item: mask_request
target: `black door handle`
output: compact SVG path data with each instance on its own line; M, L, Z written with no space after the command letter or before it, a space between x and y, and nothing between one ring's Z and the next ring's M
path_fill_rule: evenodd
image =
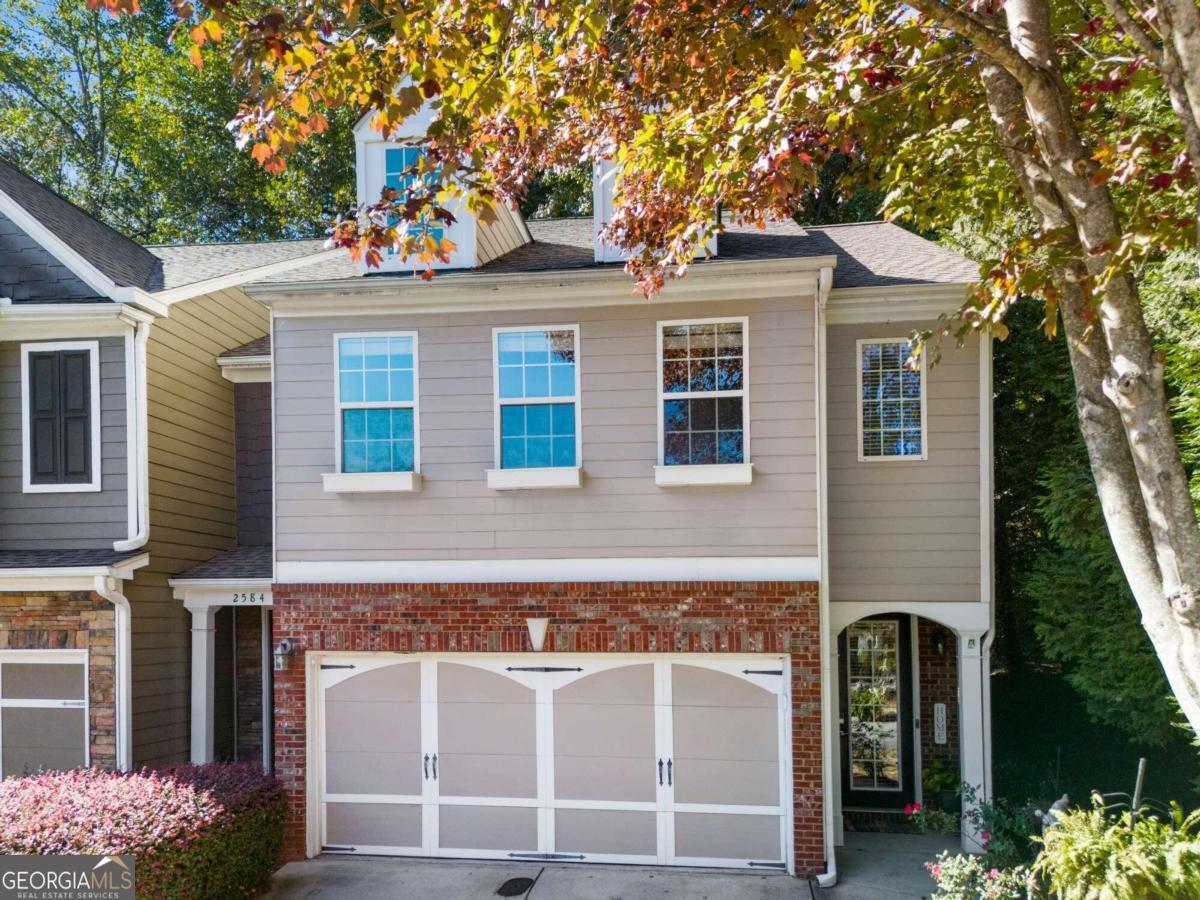
M660 786L663 785L663 760L659 759L657 764L658 766L658 782Z
M670 787L673 783L672 777L672 773L673 761L668 758L667 765L667 783Z
M438 756L435 752L432 757L433 773L433 779L436 780L438 779Z
M427 781L429 777L429 762L430 758L428 754L425 754L423 760L424 777Z

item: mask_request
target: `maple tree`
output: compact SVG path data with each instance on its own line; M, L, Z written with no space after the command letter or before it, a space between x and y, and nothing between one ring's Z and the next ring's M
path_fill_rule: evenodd
M943 332L1004 331L1005 312L1023 294L1042 299L1048 332L1062 325L1071 355L1081 427L1109 533L1169 683L1192 727L1200 727L1200 531L1172 427L1159 359L1143 319L1136 274L1147 261L1196 243L1200 216L1200 12L1194 0L839 0L764 4L735 0L264 0L178 0L197 48L219 40L252 94L234 124L244 146L268 171L282 171L297 148L326 129L331 108L373 110L374 126L389 134L426 103L435 109L416 176L404 191L389 191L337 226L335 241L372 261L387 247L426 263L439 252L428 226L449 220L446 199L460 195L476 213L523 198L534 172L609 158L621 167L606 239L627 248L642 248L627 266L648 294L686 272L695 252L719 226L718 211L750 221L791 214L816 183L820 167L837 154L877 161L870 175L886 193L885 212L921 227L947 227L966 210L988 225L1005 222L1013 237L999 258L985 262L979 291ZM116 11L136 11L137 0L90 0Z

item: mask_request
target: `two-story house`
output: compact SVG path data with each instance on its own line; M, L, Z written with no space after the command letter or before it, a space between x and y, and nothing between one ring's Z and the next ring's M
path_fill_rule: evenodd
M269 435L274 460L270 548L241 548L173 581L194 615L193 747L212 753L211 692L220 692L210 617L232 604L271 606L273 621L274 766L290 792L289 852L445 856L772 868L833 878L843 827L876 827L922 796L921 771L937 761L989 796L988 638L991 630L990 344L973 337L931 369L907 370L908 335L958 308L976 266L889 223L807 228L784 222L762 230L730 224L689 275L649 301L634 293L616 250L596 240L611 199L608 169L598 166L593 219L525 221L505 208L483 221L462 210L442 232L457 248L430 284L396 258L375 271L332 257L248 284L244 291L271 311L271 336L220 358L226 376L255 391L253 433ZM385 142L363 122L357 132L358 190L364 202L411 176L422 119L403 137Z
M236 506L235 387L215 364L218 354L268 332L268 313L239 287L248 279L267 277L323 252L321 241L143 248L0 160L0 777L46 768L94 765L121 769L179 761L188 757L190 721L190 620L168 585L168 578L268 529L264 510ZM257 726L244 729L243 747L227 747L226 756L262 759L264 708L259 690ZM260 618L242 625L242 641L270 645ZM251 646L241 655L260 671L267 655ZM261 456L269 470L269 448Z

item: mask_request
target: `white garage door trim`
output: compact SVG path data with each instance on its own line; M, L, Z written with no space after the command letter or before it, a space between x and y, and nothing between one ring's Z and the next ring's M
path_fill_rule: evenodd
M327 653L308 655L308 747L310 764L308 779L308 855L326 852L506 859L552 860L792 870L793 848L791 789L790 666L786 655L631 654L447 654ZM775 722L779 799L774 805L690 802L675 801L673 673L679 665L730 675L775 696ZM555 798L554 692L582 678L638 664L653 665L654 723L652 767L661 759L668 765L653 801ZM524 797L442 795L444 768L439 752L438 663L456 665L496 675L532 691L536 753L536 791ZM424 764L424 778L407 793L327 793L326 722L326 691L353 677L379 668L416 663L420 678L420 745L418 754L405 761L404 766ZM676 853L676 815L734 815L778 818L780 858L773 859L727 859ZM583 853L555 851L557 810L606 810L657 814L655 853ZM438 846L442 811L454 807L488 808L503 819L505 809L526 808L536 810L537 847L526 850ZM332 844L327 840L329 804L337 805L343 834L346 813L356 804L402 804L420 807L420 844L410 840L400 845Z
M3 711L7 709L40 709L45 710L82 709L81 755L83 767L90 766L90 684L88 651L71 649L20 649L16 650L0 650L0 777L3 777L4 719ZM82 670L82 696L69 698L61 697L19 698L6 697L3 680L5 665L36 665L79 666Z

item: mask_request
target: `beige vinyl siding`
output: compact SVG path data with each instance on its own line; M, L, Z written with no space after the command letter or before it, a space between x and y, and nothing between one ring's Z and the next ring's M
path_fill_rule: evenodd
M978 601L980 597L980 551L979 342L974 337L962 348L954 348L952 339L943 344L943 360L927 372L927 460L858 460L857 339L905 337L917 328L930 328L932 323L828 326L828 382L830 569L830 594L833 601Z
M477 219L476 229L477 249L477 264L481 266L504 255L528 242L524 230L518 221L519 213L499 204L495 207L495 218L491 221L486 221L482 218Z
M22 478L23 457L21 419L24 414L21 393L21 341L0 342L0 548L11 550L57 549L111 549L113 542L128 537L128 524L125 355L123 337L91 338L84 336L62 340L98 340L100 356L101 491L23 493Z
M147 349L150 480L150 563L125 590L133 606L134 762L140 766L182 760L188 756L190 617L167 583L170 577L235 546L236 526L234 435L234 385L223 378L215 360L220 353L268 333L268 318L265 310L236 288L177 303L152 326Z
M277 555L278 560L382 560L693 556L775 556L816 555L816 528L812 297L785 300L679 304L659 301L629 306L513 312L340 318L279 318L275 320ZM656 487L658 378L656 345L658 320L749 316L750 457L756 472L751 487L673 490ZM580 489L500 492L487 488L485 470L494 466L492 327L570 325L579 324L584 486ZM416 495L324 493L320 475L335 470L333 334L411 329L418 332L422 491Z

